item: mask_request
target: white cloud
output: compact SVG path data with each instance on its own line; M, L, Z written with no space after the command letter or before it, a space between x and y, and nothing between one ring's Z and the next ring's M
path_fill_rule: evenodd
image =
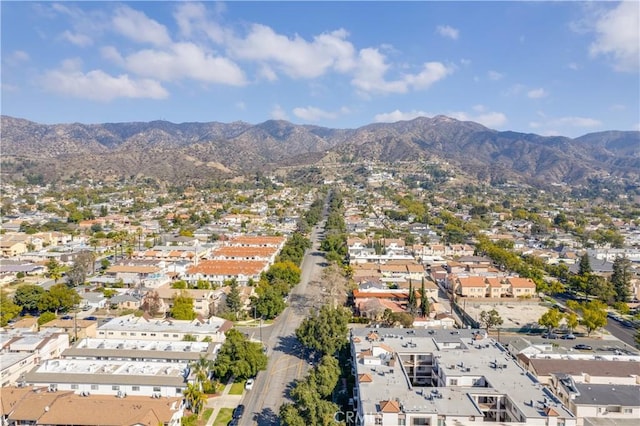
M348 108L344 107L337 111L326 111L316 107L310 106L306 107L298 107L293 109L293 114L297 117L308 122L317 122L323 120L328 120L335 119L342 115L348 114L349 112Z
M493 70L489 70L487 74L489 79L495 81L501 80L504 76L503 74Z
M602 126L602 123L598 120L591 118L583 117L570 116L566 117L552 118L542 122L530 122L529 125L532 128L564 128L568 127L575 128L593 128Z
M20 50L16 50L9 54L3 59L3 63L12 66L17 66L29 61L30 57L28 53L24 51Z
M539 99L548 96L548 92L545 91L544 88L536 88L538 89L533 89L527 92L527 97L531 98L532 99Z
M203 3L184 2L178 4L174 13L174 18L178 25L179 31L182 36L187 38L194 37L198 34L203 34L211 40L217 43L224 43L231 35L229 31L218 24L215 20L209 19L208 15L211 8L207 8ZM220 2L215 2L213 8L217 16L223 13L225 6Z
M407 121L412 120L418 117L429 117L433 115L427 112L415 110L409 111L401 111L397 109L391 112L378 114L374 116L374 122L388 122Z
M479 123L487 127L491 128L500 127L507 123L507 118L504 113L498 112L485 111L483 106L481 114L469 114L465 112L451 112L444 114L446 115L459 120L464 121L471 121Z
M155 78L164 81L173 81L180 80L185 78L204 82L241 86L247 83L244 73L240 67L227 58L215 56L205 51L196 44L184 42L171 44L167 50L160 50L148 49L139 51L124 58L126 69L139 75Z
M338 30L316 36L309 42L297 35L292 38L276 33L270 27L259 24L253 24L245 38L234 38L228 41L228 47L232 57L269 63L292 78L316 78L331 70L344 73L352 69L355 65L354 58L355 50L352 44L346 40L348 33L344 30Z
M75 45L81 47L85 47L89 46L93 44L92 38L84 34L76 32L76 33L72 32L68 30L66 30L61 34L60 38L66 40Z
M105 46L100 49L101 55L103 58L108 60L116 64L120 65L124 64L124 60L122 56L117 49L113 46Z
M459 30L453 27L446 25L439 25L441 26L437 26L436 31L438 34L444 37L454 39L452 40L457 40L459 36Z
M84 73L79 68L80 62L76 60L63 61L61 68L47 71L41 76L40 82L45 90L66 96L99 101L110 101L117 98L140 98L163 99L169 96L168 92L164 89L158 81L147 79L134 79L125 74L114 77L101 70L94 70Z
M508 88L504 93L505 96L517 96L521 94L526 88L524 85L520 84L515 84Z
M359 56L357 68L352 83L355 87L365 93L405 93L411 89L425 89L453 72L453 69L439 62L429 62L424 64L422 71L416 74L403 74L400 79L392 80L385 80L385 75L390 68L390 65L386 63L386 57L376 49L372 48L361 49Z
M148 18L144 13L133 9L127 6L122 6L117 9L112 20L113 29L120 34L134 41L142 43L149 43L158 46L162 46L171 43L171 39L165 26L152 19Z
M501 127L507 122L507 118L505 114L498 112L487 111L487 108L483 105L476 105L472 107L475 113L470 113L458 111L442 113L445 115L463 121L471 121L479 123L491 128L496 127ZM438 114L436 114L419 110L403 111L397 109L391 112L378 114L374 116L374 122L392 122L412 120L418 117L432 117Z
M592 30L597 34L588 51L593 56L603 55L612 58L614 69L618 71L629 71L634 72L640 70L640 4L636 1L622 1L614 8L599 15L593 25Z
M262 64L259 68L258 72L258 76L268 81L276 81L278 78L276 73L271 67L266 64Z
M288 120L288 116L286 112L280 105L276 104L272 109L270 113L271 118L277 120Z

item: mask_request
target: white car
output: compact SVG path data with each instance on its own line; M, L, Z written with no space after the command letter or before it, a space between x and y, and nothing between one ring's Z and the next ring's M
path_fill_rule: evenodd
M245 384L245 389L247 390L251 390L253 387L254 383L254 379L252 378L251 378L247 380Z

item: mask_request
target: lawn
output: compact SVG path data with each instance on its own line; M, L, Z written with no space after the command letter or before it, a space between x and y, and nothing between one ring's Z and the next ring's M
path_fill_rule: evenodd
M229 389L229 394L234 395L242 395L244 390L245 382L244 380L239 382L234 382L231 386L230 391Z
M206 425L209 420L209 416L210 418L212 413L213 415L213 408L207 408L202 414L202 415L198 421L198 424L201 425Z
M213 424L213 426L227 426L227 424L231 421L233 413L233 409L231 408L221 408Z

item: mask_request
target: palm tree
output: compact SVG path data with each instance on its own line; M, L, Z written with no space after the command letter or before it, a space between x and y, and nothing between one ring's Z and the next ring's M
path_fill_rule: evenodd
M200 412L206 402L207 399L205 395L199 388L196 384L188 383L186 388L184 389L183 393L186 400L187 404L191 409L196 414Z
M191 366L196 378L196 382L199 386L200 390L202 390L202 384L208 380L209 372L213 366L213 362L209 359L204 356L200 356L198 360L193 362Z

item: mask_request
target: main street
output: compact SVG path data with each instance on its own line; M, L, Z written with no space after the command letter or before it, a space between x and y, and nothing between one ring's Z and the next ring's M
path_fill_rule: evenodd
M308 312L309 308L318 308L321 296L319 288L311 283L320 279L325 262L323 254L319 252L319 245L324 221L314 227L310 237L312 246L305 254L301 267L301 281L290 293L287 307L271 326L262 328L261 336L269 357L269 361L266 371L259 372L252 390L245 392L242 402L246 407L245 415L238 424L244 426L256 424L262 426L279 424L278 414L280 406L286 401L290 386L295 380L303 378L309 369L309 360L305 359L304 354L295 336L295 331ZM254 339L259 339L260 331L253 329Z

